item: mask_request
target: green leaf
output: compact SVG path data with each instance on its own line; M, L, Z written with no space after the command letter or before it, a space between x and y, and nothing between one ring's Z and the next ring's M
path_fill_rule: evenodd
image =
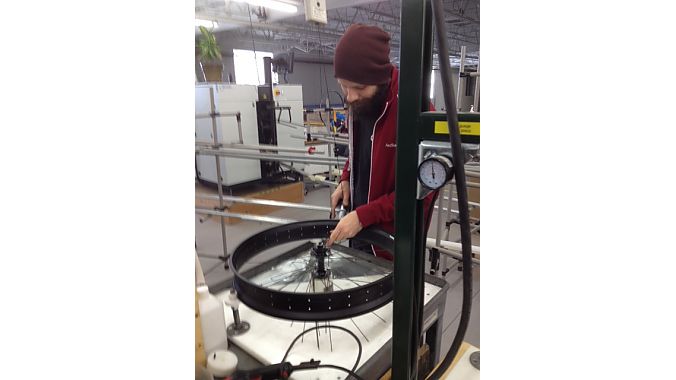
M197 42L199 54L201 60L209 60L213 61L222 59L222 55L220 51L220 48L212 31L203 26L199 26L199 28L201 35Z

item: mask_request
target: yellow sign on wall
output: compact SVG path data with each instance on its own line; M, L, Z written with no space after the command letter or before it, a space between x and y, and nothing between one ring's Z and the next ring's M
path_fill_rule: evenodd
M465 135L480 136L480 122L459 122L458 125L461 135ZM445 121L436 121L434 131L435 134L448 134L449 132L448 123Z

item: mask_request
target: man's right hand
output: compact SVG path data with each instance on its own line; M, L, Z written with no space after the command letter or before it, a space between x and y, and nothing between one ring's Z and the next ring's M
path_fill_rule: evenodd
M345 180L340 182L339 186L336 189L331 196L331 209L330 218L335 218L335 210L341 200L343 205L347 208L350 203L350 196L349 181Z

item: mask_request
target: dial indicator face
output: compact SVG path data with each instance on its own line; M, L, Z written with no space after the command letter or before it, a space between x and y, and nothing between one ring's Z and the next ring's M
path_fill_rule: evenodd
M430 189L436 190L442 187L447 182L448 178L449 168L436 156L427 159L420 164L418 175L419 179L424 186Z

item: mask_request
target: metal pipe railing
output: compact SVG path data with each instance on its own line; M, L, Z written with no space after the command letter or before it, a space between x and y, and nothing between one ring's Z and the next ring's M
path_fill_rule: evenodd
M473 208L480 207L480 203L472 202L473 201L468 201L469 205L473 207ZM453 201L457 202L459 200L456 198L452 198ZM444 200L447 200L450 199L446 196L444 196Z
M216 121L216 117L236 117L239 142L243 144L243 138L241 120L241 112L229 112L223 113L215 112L215 105L213 93L213 88L210 88L210 98L212 110L212 114L198 114L194 117L197 119L212 118L212 123L215 128Z
M451 212L456 214L460 214L458 210L450 209ZM470 220L474 221L478 221L481 219L475 218L470 216ZM439 206L435 205L434 208L437 212L439 208ZM449 209L445 207L443 209L444 212L448 212ZM470 209L472 209L475 207L470 206Z
M345 158L335 158L309 157L286 155L262 153L251 153L239 150L226 148L217 149L209 148L196 148L195 152L199 154L221 156L262 160L266 161L289 162L293 162L323 165L333 165L344 166L347 159Z
M480 188L480 183L468 182L467 183L467 187L478 188ZM454 179L451 183L455 184L455 180Z
M282 120L277 120L277 124L278 124L289 127L298 129L302 129L305 130L306 126L304 125L299 124Z
M440 252L448 256L450 256L456 259L461 260L463 255L457 252L461 252L461 247L460 243L451 242L447 241L441 241L441 244L435 244L435 239L431 238L427 238L426 247L429 249L435 248ZM472 254L480 254L480 247L472 245ZM480 265L480 260L475 258L471 258L474 264Z
M288 202L272 200L248 198L231 196L224 195L222 200L235 203L252 204L270 206L303 209L311 211L315 211L330 212L330 207L310 205ZM195 194L196 198L218 200L218 195L202 194Z
M234 213L217 211L208 209L196 208L195 212L199 214L213 215L223 217L228 217L235 218L243 220L263 222L277 224L287 224L291 223L296 222L296 220L273 217L255 215Z
M229 143L225 143L217 145L218 148L224 148L246 150L266 150L273 151L294 153L311 154L311 155L318 154L324 154L324 151L310 151L307 149L299 148L279 147L281 146L262 144L256 145L252 145ZM194 141L197 146L204 147L214 147L212 143L207 141L198 140Z
M349 141L348 140L340 139L336 139L334 140L330 138L324 137L313 137L318 141L325 142L330 144L341 145L349 145Z
M347 134L336 134L330 133L316 132L312 132L314 133L310 133L314 136L318 136L340 139L348 140L349 139L349 135Z
M227 112L223 113L215 112L211 114L196 114L195 117L196 119L200 119L216 117L235 117L241 113L237 112Z
M214 88L209 88L211 117L213 145L217 145L219 143L217 123L216 122L216 118L214 117L216 108L215 103ZM219 198L219 206L221 210L224 208L223 196L221 163L220 157L215 156L217 186ZM225 221L221 216L220 221L221 234L222 240L223 256L228 257ZM235 113L237 118L240 131L240 140L241 138L241 133L240 112Z
M280 163L280 165L289 169L302 175L306 178L313 182L330 186L334 187L338 185L338 183L326 180L326 178L321 176L309 174L290 165L284 163Z

